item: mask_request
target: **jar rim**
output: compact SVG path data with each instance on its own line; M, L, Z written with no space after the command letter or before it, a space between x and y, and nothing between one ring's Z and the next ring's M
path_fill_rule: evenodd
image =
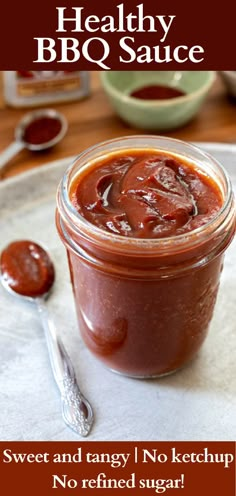
M223 223L227 214L228 210L232 203L232 190L231 181L228 174L223 166L212 156L194 144L183 141L178 139L155 135L132 135L103 141L88 148L79 154L73 162L67 169L64 174L58 189L58 193L63 199L63 208L62 217L73 222L73 227L76 232L80 231L79 227L85 230L87 235L91 234L99 242L107 241L117 247L120 246L123 250L125 245L129 244L129 251L133 248L140 248L146 250L151 249L161 249L162 252L173 247L173 250L186 244L194 245L198 243L200 238L208 237L210 233L215 232L219 226ZM226 190L226 194L222 206L213 218L201 226L191 231L179 235L160 238L149 238L127 237L115 233L111 233L100 228L90 222L81 215L72 204L69 195L69 183L70 175L78 161L84 159L92 153L102 151L104 156L111 152L102 150L105 146L114 145L113 152L119 148L115 149L115 145L119 143L127 143L127 149L124 145L120 150L124 150L128 149L128 143L135 140L140 143L134 148L139 149L144 149L145 145L140 145L142 140L153 141L153 148L162 151L169 152L167 147L169 143L178 146L183 146L190 152L186 157L191 159L191 151L200 154L203 158L216 167L222 175ZM163 142L166 146L162 148L155 146L154 140ZM178 157L185 156L182 152L178 151ZM97 157L89 159L90 163ZM150 149L150 142L147 148Z

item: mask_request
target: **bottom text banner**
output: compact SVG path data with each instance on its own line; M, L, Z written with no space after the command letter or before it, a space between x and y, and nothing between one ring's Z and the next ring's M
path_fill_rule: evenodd
M95 489L99 490L101 495L119 494L121 490L123 495L132 495L154 496L162 493L168 496L235 496L235 442L108 442L81 442L76 442L0 442L1 466L1 494L6 496L20 493L26 496L49 495L53 494L90 495Z

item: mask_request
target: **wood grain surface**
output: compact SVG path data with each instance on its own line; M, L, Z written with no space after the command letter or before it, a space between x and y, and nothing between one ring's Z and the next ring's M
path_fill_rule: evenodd
M39 153L24 150L11 160L5 170L3 177L8 177L41 165L50 161L78 154L86 148L100 141L117 137L124 135L141 134L141 130L129 127L115 114L100 83L99 72L93 72L91 76L91 96L83 101L77 101L49 106L56 108L64 114L68 120L69 126L68 133L61 143L51 150ZM165 134L171 137L191 141L236 142L236 103L227 97L225 88L218 77L199 113L190 123L179 129ZM0 152L8 146L14 138L14 129L18 122L30 108L18 109L7 106L4 101L3 92L1 83L0 112Z

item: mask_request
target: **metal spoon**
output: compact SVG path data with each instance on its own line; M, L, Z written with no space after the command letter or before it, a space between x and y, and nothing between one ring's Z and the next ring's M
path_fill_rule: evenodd
M52 320L49 316L47 307L45 302L53 285L54 279L54 267L46 251L40 246L35 243L28 241L18 241L12 243L6 247L1 256L0 266L1 270L1 281L4 288L11 294L35 304L40 316L45 334L51 365L54 377L61 394L62 413L65 423L74 431L82 436L87 436L91 429L94 417L91 405L82 393L78 385L74 369L71 361L62 342L58 336ZM37 296L37 287L33 286L35 295L26 295L27 282L37 283L35 274L39 274L40 268L36 266L42 253L44 258L42 268L45 278L45 270L50 270L49 281L44 280L44 285L39 286L39 294L43 287L48 287L44 293ZM32 253L34 267L30 267L30 258L25 264L22 271L19 265L20 257L20 243L29 243L29 249ZM16 277L20 275L24 277L21 289L17 284ZM7 270L7 263L9 267L9 261L13 263L13 270ZM15 257L11 251L12 247L16 248Z
M20 151L25 148L32 151L42 151L55 145L63 138L68 128L68 124L66 118L62 114L57 111L53 109L41 109L29 113L24 116L15 129L15 141L10 144L4 151L0 153L0 172L8 162ZM49 118L56 119L60 122L61 126L60 130L56 136L52 139L43 143L37 144L33 144L25 141L24 137L26 128L35 120L41 118L45 118L45 117Z

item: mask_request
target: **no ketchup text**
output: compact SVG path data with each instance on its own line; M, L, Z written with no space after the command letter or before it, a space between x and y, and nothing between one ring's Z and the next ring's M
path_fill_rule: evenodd
M77 448L76 453L55 453L51 456L48 452L40 453L15 453L10 449L3 450L2 455L2 462L5 463L66 463L87 463L108 464L113 468L124 468L130 460L133 463L156 463L163 464L167 462L173 463L193 463L212 463L221 464L227 469L234 460L234 453L211 453L207 447L200 452L182 453L174 447L171 448L169 453L162 453L155 449L141 449L135 446L133 452L121 453L107 453L83 452L81 447Z

